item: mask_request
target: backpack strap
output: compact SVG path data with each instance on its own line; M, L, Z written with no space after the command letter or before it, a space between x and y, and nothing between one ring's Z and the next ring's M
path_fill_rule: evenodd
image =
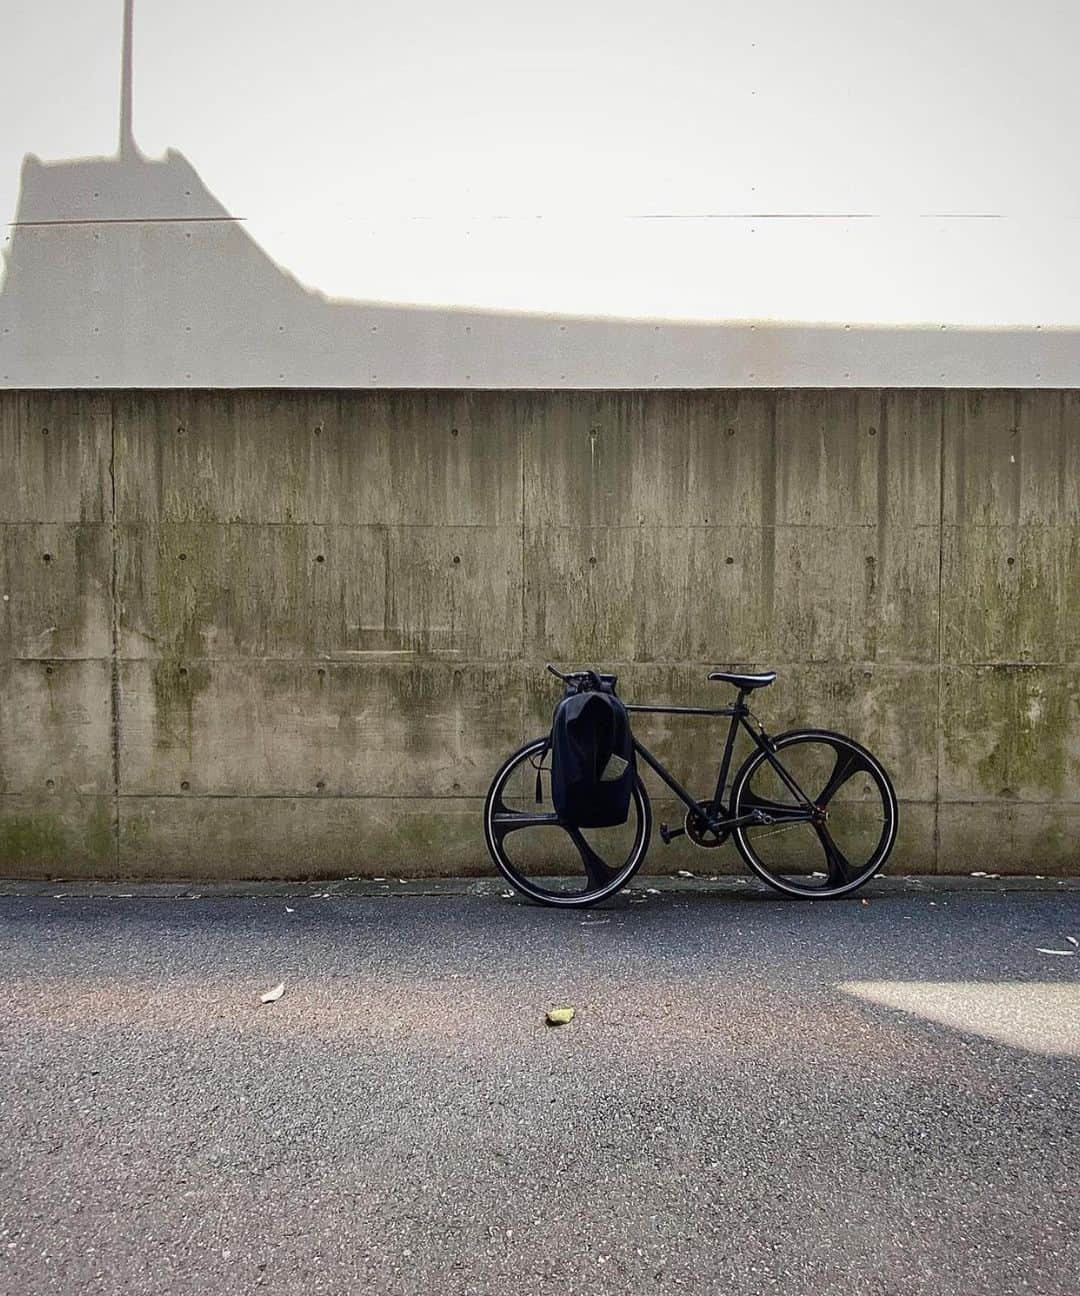
M541 776L543 761L545 757L551 748L551 733L549 731L539 757L539 761L536 766L535 795L535 801L538 806L542 803L542 791Z

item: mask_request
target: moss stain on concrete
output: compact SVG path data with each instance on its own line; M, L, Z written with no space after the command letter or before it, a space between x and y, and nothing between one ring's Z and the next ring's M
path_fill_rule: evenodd
M83 874L108 870L114 858L115 840L113 834L111 807L107 798L99 798L84 818L80 807L74 810L36 810L0 816L0 870L12 874L44 872L73 872Z

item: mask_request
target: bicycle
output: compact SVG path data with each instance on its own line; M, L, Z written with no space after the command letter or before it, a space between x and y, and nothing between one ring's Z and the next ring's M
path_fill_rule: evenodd
M713 849L732 839L747 866L772 889L795 898L833 898L855 892L883 867L897 839L898 806L890 778L875 756L855 740L831 731L807 727L771 737L747 705L751 693L774 683L776 672L749 674L716 670L707 679L727 683L739 690L735 704L716 708L626 704L627 712L731 718L712 797L696 799L635 736L633 745L639 762L649 767L686 807L682 826L659 825L665 845L685 834L698 848ZM506 760L493 779L484 807L485 842L498 869L515 890L537 903L561 907L584 907L607 899L625 886L644 860L650 842L652 818L649 796L638 772L627 822L614 829L580 829L563 821L552 809L547 737L527 742ZM588 670L564 674L550 664L545 668L572 689L589 688L614 679ZM732 779L726 802L725 793L737 735L742 728L754 746Z

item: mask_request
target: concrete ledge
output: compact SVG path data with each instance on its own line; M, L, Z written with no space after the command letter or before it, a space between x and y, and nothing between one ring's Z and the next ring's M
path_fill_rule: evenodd
M402 879L391 876L384 880L348 878L330 882L236 882L232 883L39 881L0 879L0 897L71 899L159 899L288 898L312 900L360 898L394 899L413 897L468 896L517 899L500 877L468 878ZM1022 877L977 877L969 875L883 876L873 880L856 895L827 903L856 903L917 894L933 896L949 894L1080 891L1080 878ZM765 897L797 908L803 903L782 898L752 877L702 877L638 876L619 895L639 897L650 892L670 896L706 894Z

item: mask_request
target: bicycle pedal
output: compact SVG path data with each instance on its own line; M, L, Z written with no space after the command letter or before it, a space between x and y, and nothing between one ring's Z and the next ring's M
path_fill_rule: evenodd
M674 829L670 829L666 823L660 823L659 834L665 845L670 843L671 841L685 833L685 827L678 827Z

